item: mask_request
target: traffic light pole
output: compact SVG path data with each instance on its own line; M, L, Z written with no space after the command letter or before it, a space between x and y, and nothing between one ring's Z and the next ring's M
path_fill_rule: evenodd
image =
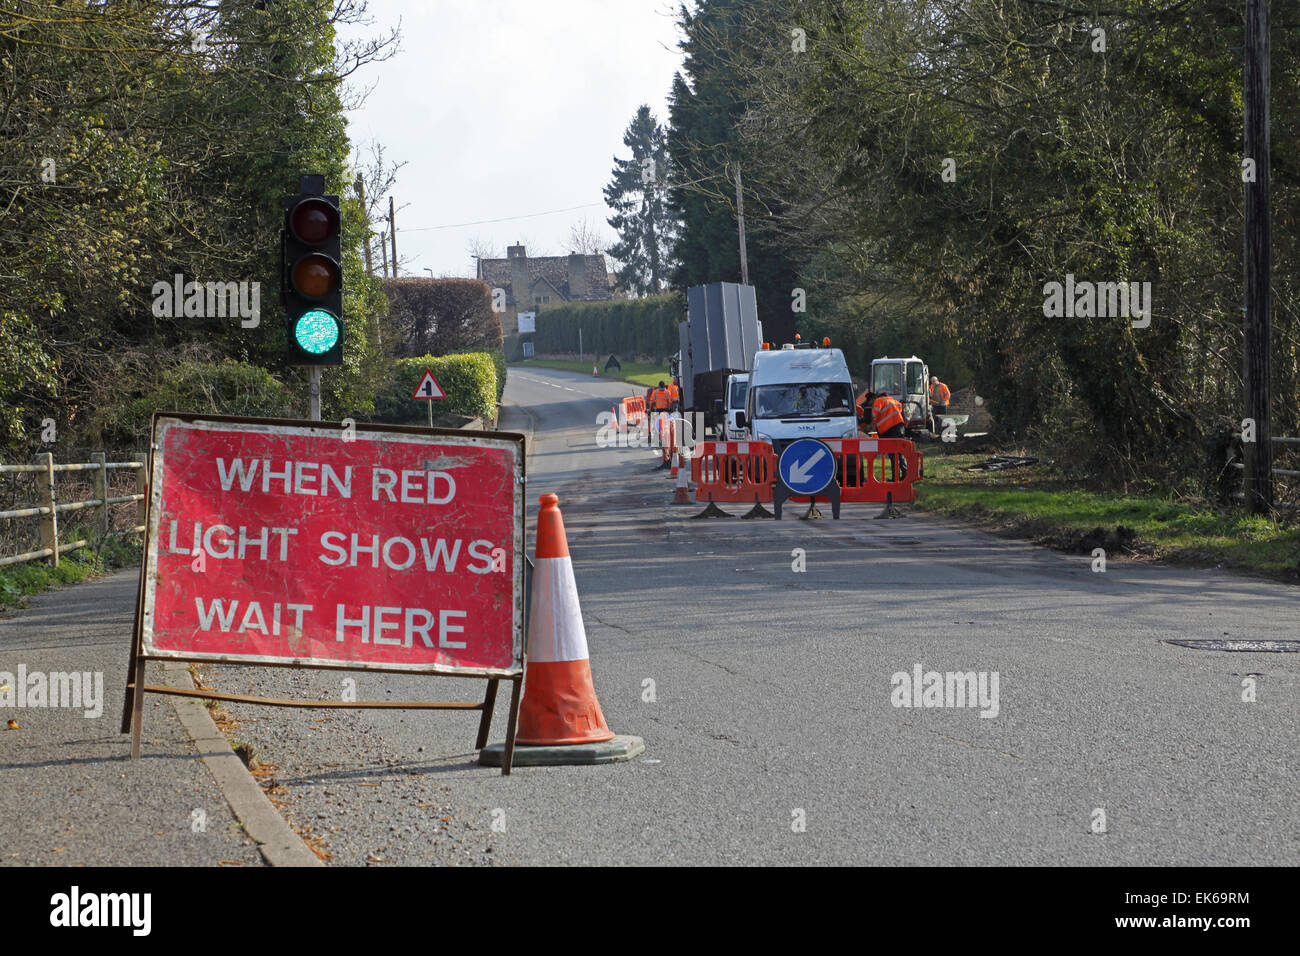
M321 388L321 368L317 366L310 366L310 421L321 421L321 404L320 400Z

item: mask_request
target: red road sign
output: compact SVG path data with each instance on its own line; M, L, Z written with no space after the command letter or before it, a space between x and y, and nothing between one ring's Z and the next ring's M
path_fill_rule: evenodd
M490 676L522 671L523 521L523 443L519 436L361 426L352 434L335 426L161 415L155 421L142 648L147 657Z
M414 392L412 398L416 400L431 400L444 399L446 395L434 376L431 370L426 369L423 377Z

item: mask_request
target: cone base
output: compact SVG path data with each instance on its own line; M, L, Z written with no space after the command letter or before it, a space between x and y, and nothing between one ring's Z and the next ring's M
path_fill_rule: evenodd
M625 735L616 735L612 739L603 742L562 745L531 746L517 743L513 755L512 766L590 765L629 761L645 751L643 738ZM504 751L504 743L495 743L483 748L479 755L479 765L501 767Z

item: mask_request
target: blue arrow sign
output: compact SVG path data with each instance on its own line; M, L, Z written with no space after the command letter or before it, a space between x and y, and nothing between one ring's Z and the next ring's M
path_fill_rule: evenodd
M786 447L781 454L778 463L778 470L782 481L795 495L816 495L826 488L835 477L835 456L824 443L815 439L799 439Z

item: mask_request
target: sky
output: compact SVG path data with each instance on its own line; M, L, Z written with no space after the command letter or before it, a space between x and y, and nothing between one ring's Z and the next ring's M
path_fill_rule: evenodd
M370 90L363 105L349 114L349 137L365 161L374 142L383 146L385 162L403 163L394 188L401 276L475 275L470 242L489 243L499 256L518 239L531 255L569 253L569 229L584 218L608 246L618 238L608 224L602 189L611 179L614 156L631 156L621 139L640 104L648 104L658 120L667 123L667 96L681 60L673 4L664 0L368 0L370 25L343 28L341 38L376 36L400 25L400 50L393 59L358 70L349 80L350 91Z

